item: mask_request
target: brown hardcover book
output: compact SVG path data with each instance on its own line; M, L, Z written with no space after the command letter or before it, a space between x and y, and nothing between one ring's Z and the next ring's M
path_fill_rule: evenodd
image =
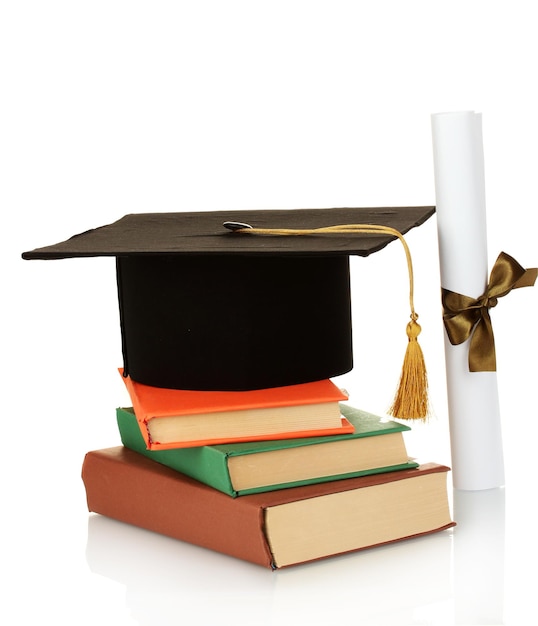
M345 553L446 529L454 525L450 515L446 482L448 467L432 463L422 465L417 468L243 496L235 499L121 446L86 453L82 471L89 511L274 569Z

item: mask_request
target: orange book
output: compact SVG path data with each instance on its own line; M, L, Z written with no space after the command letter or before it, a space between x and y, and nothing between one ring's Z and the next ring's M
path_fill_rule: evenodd
M199 391L152 387L133 380L120 369L120 373L128 391L137 420L148 450L157 450L246 441L285 439L347 433L353 432L353 426L341 415L339 402L348 399L348 395L328 379L314 382L275 388L245 391Z

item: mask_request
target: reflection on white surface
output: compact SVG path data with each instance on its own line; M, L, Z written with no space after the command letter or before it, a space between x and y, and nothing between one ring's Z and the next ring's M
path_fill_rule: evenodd
M503 624L504 598L505 526L505 490L501 488L481 491L454 490L454 515L459 524L454 544L454 590L456 602L456 624L489 625Z
M100 516L90 516L88 530L87 561L92 571L126 585L126 597L130 612L139 625L162 624L174 623L174 607L196 611L201 625L214 613L222 623L238 623L238 606L247 615L256 615L256 623L294 623L315 602L315 609L308 619L309 623L325 623L337 617L340 624L367 618L369 624L415 623L412 618L418 610L428 611L428 607L451 607L451 572L452 532L448 531L353 554L272 572L264 568L128 526ZM204 598L211 598L211 605L204 604Z
M426 624L491 625L503 623L504 586L504 489L485 491L454 491L454 517L458 523L454 529L381 547L272 572L264 568L143 530L97 515L90 515L88 523L87 562L93 574L106 577L125 586L128 610L135 623L141 626L176 624L180 616L189 615L189 624L208 624L210 619L218 619L220 624L250 623L249 615L258 624L293 624L306 615L309 623L368 624L375 626L394 626L400 624Z

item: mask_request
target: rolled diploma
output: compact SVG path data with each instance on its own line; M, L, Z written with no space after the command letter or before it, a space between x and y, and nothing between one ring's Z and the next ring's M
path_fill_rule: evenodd
M439 246L441 286L446 289L475 298L484 293L488 279L487 237L484 168L481 115L473 112L455 112L432 114L432 133L437 223ZM445 331L445 354L453 485L455 489L476 490L495 488L504 485L504 464L501 425L496 372L469 372L468 363L469 340L457 346L451 345Z

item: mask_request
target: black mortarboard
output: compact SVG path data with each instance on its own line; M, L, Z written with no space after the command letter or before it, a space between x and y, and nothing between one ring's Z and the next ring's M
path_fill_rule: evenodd
M23 253L24 259L58 259L74 257L116 256L124 369L133 379L152 386L206 390L244 390L288 385L334 377L352 369L349 255L369 256L396 238L391 233L314 233L306 237L252 236L231 232L223 226L224 222L240 222L261 229L312 229L344 224L371 224L389 227L403 233L427 220L434 212L434 207L393 207L387 208L353 208L193 212L129 214L112 224L78 234L64 242Z

